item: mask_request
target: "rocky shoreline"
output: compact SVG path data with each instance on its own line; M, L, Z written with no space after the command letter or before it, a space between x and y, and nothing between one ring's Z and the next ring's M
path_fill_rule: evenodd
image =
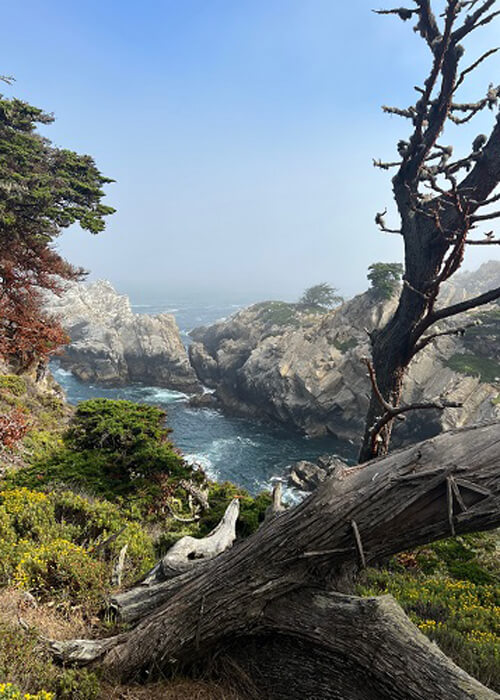
M174 317L169 314L147 315L133 313L128 298L117 293L108 281L88 285L72 284L61 298L50 297L46 310L59 318L72 340L61 357L61 365L86 382L98 382L107 386L141 382L189 393L190 406L199 408L219 407L228 412L260 420L280 423L312 437L331 435L342 440L358 440L363 427L370 388L362 358L370 353L368 332L387 322L396 307L397 299L378 300L370 291L357 296L332 311L322 312L283 302L263 302L241 310L229 318L191 331L193 341L188 352L184 346ZM482 322L464 336L444 337L418 355L412 364L405 385L403 401L414 402L439 398L463 403L463 408L412 413L395 431L395 445L433 436L441 431L500 419L500 306L494 305L468 314L465 323L475 319ZM467 273L443 290L446 303L451 303L500 283L500 263L489 262L474 273Z
M397 298L381 301L367 291L328 313L306 313L297 305L272 302L257 304L241 311L226 320L192 331L193 342L189 349L190 359L201 382L215 390L216 397L225 410L257 419L271 420L293 427L310 436L332 435L340 439L358 440L363 428L370 388L363 359L370 352L368 332L385 324L395 310ZM478 320L481 324L462 335L441 338L416 357L406 378L403 400L410 403L439 398L463 403L463 408L411 413L395 432L395 445L430 437L442 431L476 423L498 420L500 416L500 306L494 305L467 313L457 324ZM443 290L445 303L452 303L500 284L500 263L489 262L474 273L466 273Z
M188 393L201 392L201 386L187 356L174 316L170 314L159 314L154 316L133 313L128 298L117 293L108 281L98 281L88 285L75 283L68 284L63 295L59 297L52 295L47 298L45 310L59 320L70 337L70 342L59 359L62 366L84 382L97 382L106 386L124 385L133 382L153 384Z

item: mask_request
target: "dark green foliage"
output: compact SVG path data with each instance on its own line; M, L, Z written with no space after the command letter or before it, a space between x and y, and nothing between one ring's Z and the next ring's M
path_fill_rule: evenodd
M336 294L338 290L327 283L321 283L306 289L299 301L300 305L326 309L336 305L342 302L344 298Z
M198 481L203 479L201 472L197 472L185 462L168 439L170 430L164 426L165 413L157 408L126 401L116 401L105 399L93 399L80 404L60 444L50 444L24 469L9 475L9 483L36 489L51 484L60 484L80 488L111 500L126 499L128 507L135 503L145 513L162 510L165 498L173 496L178 488L178 482L182 477Z
M380 262L369 265L369 271L367 276L371 283L371 288L376 297L382 299L389 299L398 288L404 269L402 264L398 263L385 263Z
M155 407L123 400L113 400L101 398L83 402L79 404L69 428L63 438L66 448L71 452L81 453L84 463L94 455L99 459L111 478L124 479L129 481L161 473L171 473L187 475L185 463L168 438L170 431L165 425L165 412Z
M456 353L446 360L446 364L452 369L457 372L471 376L478 376L482 382L496 382L500 381L500 364L496 361L487 357L482 357L465 353Z
M90 156L78 154L69 150L55 148L48 139L42 137L36 131L37 124L50 124L55 118L42 110L16 98L7 99L0 94L0 171L1 175L0 224L2 243L21 236L28 240L32 236L43 236L48 243L60 230L76 222L83 228L95 233L104 230L103 217L114 212L111 207L103 205L100 201L104 195L102 185L113 181L101 175Z
M66 445L74 450L101 449L122 452L132 452L139 449L152 440L162 443L166 442L170 430L165 427L164 422L166 415L161 409L143 404L139 404L124 400L113 400L102 398L98 398L79 403L69 429L65 436Z

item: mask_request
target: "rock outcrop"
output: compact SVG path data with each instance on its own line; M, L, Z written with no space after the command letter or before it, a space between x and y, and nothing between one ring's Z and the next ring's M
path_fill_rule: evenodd
M348 466L346 462L335 456L325 455L318 458L316 462L311 462L306 460L302 460L291 465L287 482L288 486L292 487L305 492L311 492L315 489L331 474L336 470L342 470Z
M385 323L394 311L397 300L379 301L368 291L326 314L307 314L298 306L273 302L255 305L239 312L228 320L191 332L194 341L190 348L190 359L201 381L216 390L217 399L229 410L259 418L269 418L295 427L312 436L331 434L342 439L358 439L363 426L368 403L369 383L361 358L369 354L368 331ZM487 320L487 324L474 328L471 336L443 338L418 355L412 363L405 386L403 401L411 402L438 398L463 402L463 408L411 413L395 432L395 442L428 437L444 430L480 421L500 419L500 345L499 341L500 309L496 306L472 313ZM474 294L481 291L482 267L472 280L468 274L468 285L474 287ZM481 357L477 353L486 348L489 354L482 359L489 370L481 377ZM500 263L488 264L488 287L492 273L500 271ZM446 294L455 299L460 292L449 287ZM470 344L470 337L476 341L475 349ZM472 356L476 364L468 362Z
M190 364L174 318L171 314L160 314L152 316L133 313L128 298L117 293L108 281L99 281L88 285L70 282L61 298L51 295L46 301L46 311L59 319L69 336L71 341L60 358L62 366L70 370L83 381L94 381L107 385L118 385L138 381L186 392L200 391L200 385Z

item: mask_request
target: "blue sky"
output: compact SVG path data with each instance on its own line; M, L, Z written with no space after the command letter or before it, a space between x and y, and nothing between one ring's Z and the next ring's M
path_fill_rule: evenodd
M401 259L399 238L378 232L372 220L376 211L391 205L390 175L372 168L371 157L393 158L396 141L407 133L407 123L381 114L382 103L404 106L414 100L413 84L421 84L429 64L428 53L409 23L372 14L373 3L363 0L346 3L330 0L195 0L70 2L25 0L3 6L0 73L15 75L15 87L2 89L6 95L16 95L56 114L56 122L44 131L57 145L92 154L103 172L118 181L108 188L108 202L118 209L104 233L96 237L73 229L63 234L59 248L73 263L85 266L96 277L107 277L126 292L140 287L292 298L308 285L327 280L348 296L366 287L366 269L372 261ZM463 97L482 97L490 81L498 82L500 60L495 56L475 74ZM480 131L488 132L493 118L490 112L466 130L451 132L448 141L465 148ZM476 34L467 46L467 64L483 50L495 44L499 23ZM469 253L468 267L500 254L493 248Z

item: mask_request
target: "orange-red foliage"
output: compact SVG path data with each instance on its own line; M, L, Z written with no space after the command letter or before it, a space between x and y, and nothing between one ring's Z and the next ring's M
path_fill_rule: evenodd
M68 340L59 322L43 313L43 297L40 290L44 289L57 293L61 291L61 279L75 279L81 275L81 271L75 269L44 243L31 241L29 246L24 240L12 244L6 249L0 250L0 355L22 370L56 352Z
M10 448L14 446L16 442L23 438L27 431L29 426L25 415L21 409L14 409L7 414L0 414L0 445Z

